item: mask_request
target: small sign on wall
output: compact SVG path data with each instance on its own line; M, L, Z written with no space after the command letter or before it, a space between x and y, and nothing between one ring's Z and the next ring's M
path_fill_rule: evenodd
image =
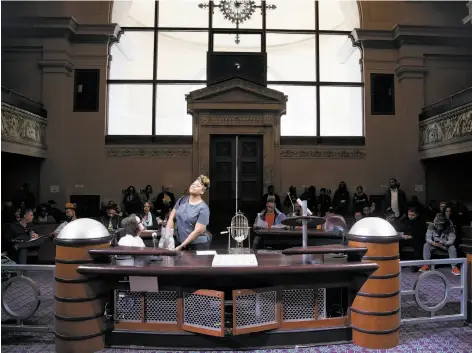
M417 192L423 192L424 190L423 185L419 184L420 185L415 185L414 189L416 193Z
M50 188L50 193L59 193L60 189L61 188L57 185L51 185Z

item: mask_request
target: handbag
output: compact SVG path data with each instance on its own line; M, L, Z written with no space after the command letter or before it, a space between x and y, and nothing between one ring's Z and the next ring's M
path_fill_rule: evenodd
M169 250L175 250L175 246L174 233L174 229L170 229L170 234L166 235L166 229L164 226L161 230L161 236L159 242L158 247L161 248Z

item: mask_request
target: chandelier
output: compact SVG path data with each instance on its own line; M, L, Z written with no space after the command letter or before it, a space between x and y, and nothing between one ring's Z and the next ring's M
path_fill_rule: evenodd
M239 25L250 19L257 9L261 9L261 16L263 12L262 9L271 10L276 9L276 5L268 5L264 3L266 2L261 2L261 5L256 5L256 2L251 0L221 0L217 3L212 6L218 8L224 18L232 23L236 25L236 30L239 30ZM210 4L202 3L197 6L202 9L210 8ZM240 34L236 33L235 39L235 43L238 44L240 43Z

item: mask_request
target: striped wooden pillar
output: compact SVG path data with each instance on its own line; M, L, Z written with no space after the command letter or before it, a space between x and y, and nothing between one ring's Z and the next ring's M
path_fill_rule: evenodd
M362 260L377 263L379 267L369 278L362 287L355 298L351 307L351 321L353 332L353 342L359 346L372 349L386 349L396 347L399 343L400 311L400 276L399 253L399 237L395 229L386 221L380 218L368 217L356 223L348 233L349 246L356 247L364 247L368 249Z
M467 305L467 318L466 320L469 325L472 325L472 229L471 225L466 227L462 227L462 233L463 235L461 249L466 254L467 260L467 268L468 272L467 285L468 298Z
M111 237L105 227L97 221L89 219L79 219L67 225L55 240L56 248L55 297L55 345L57 353L92 353L104 349L105 339L106 323L103 316L105 303L104 296L106 289L105 284L96 278L90 278L83 276L76 271L79 265L93 262L88 253L89 249L105 248L109 247Z

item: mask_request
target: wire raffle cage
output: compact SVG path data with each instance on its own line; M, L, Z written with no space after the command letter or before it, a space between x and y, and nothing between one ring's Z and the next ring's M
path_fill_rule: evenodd
M244 216L242 212L236 212L235 216L232 218L230 227L228 227L228 252L236 254L250 254L250 229L248 219ZM232 243L231 238L235 240L236 246L232 248ZM247 243L247 247L245 247L245 243Z

